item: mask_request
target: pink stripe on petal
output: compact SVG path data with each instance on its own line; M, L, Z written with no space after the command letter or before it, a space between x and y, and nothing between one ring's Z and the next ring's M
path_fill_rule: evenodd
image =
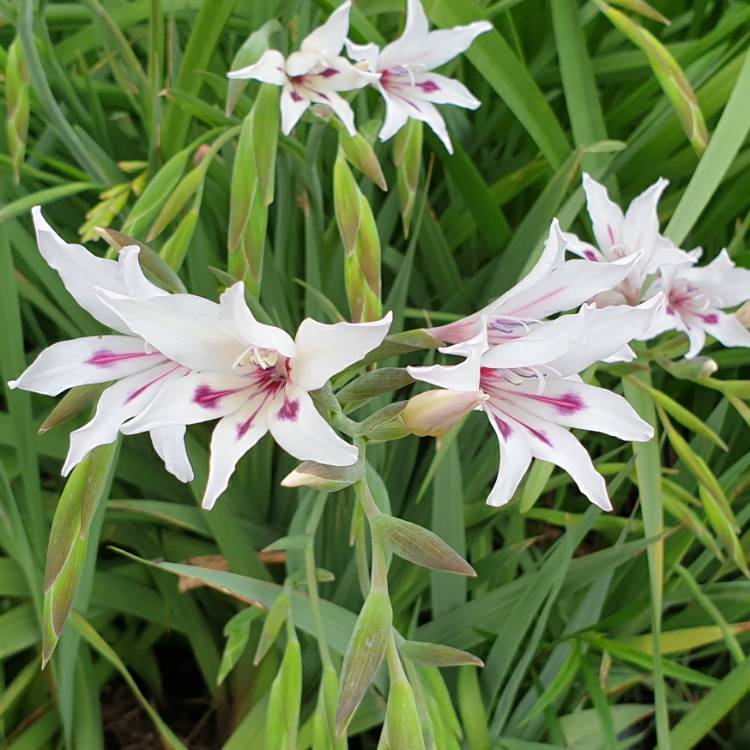
M147 353L143 352L123 353L116 353L108 349L101 349L94 353L85 363L98 367L106 368L111 367L123 361L145 357L162 356L157 352Z
M222 399L228 396L233 395L244 389L241 388L217 390L208 385L201 385L196 388L193 397L193 402L206 409L214 409L218 407Z
M564 394L560 396L545 396L541 394L534 394L516 391L514 395L532 400L551 406L561 415L567 415L574 414L585 408L584 402L579 394L572 392Z
M493 416L495 422L498 428L503 439L507 440L512 432L510 425L508 423L496 416Z
M706 314L701 316L704 323L708 325L714 325L718 324L719 320L718 315L714 313L709 313L711 314Z
M436 82L432 80L427 80L414 84L419 88L426 93L433 93L440 90L440 86Z
M338 74L340 72L335 68L330 67L317 74L325 78L330 78Z
M129 403L140 396L152 386L159 382L173 373L181 367L181 365L176 365L176 366L145 384L131 393L126 399L125 403Z

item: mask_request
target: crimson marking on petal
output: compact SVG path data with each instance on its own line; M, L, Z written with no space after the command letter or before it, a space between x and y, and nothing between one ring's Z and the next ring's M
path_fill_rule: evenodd
M670 305L669 304L666 308L666 313L669 315L673 315L676 313L675 312L674 308Z
M216 390L208 385L201 385L196 388L193 397L193 402L202 407L208 409L214 409L218 407L221 400L227 396L232 395L243 389L236 389Z
M714 313L709 314L701 315L703 322L708 325L714 325L718 324L719 320L718 315Z
M542 431L532 427L528 423L521 422L521 423L531 435L552 448L552 444L547 435Z
M248 431L252 425L256 415L257 415L257 409L248 419L241 423L238 423L236 427L237 435L238 440L242 439Z
M145 384L131 393L126 399L125 403L129 403L141 395L152 386L173 373L181 367L180 365L176 365L176 366Z
M567 393L560 396L546 396L539 394L534 394L521 392L517 392L517 395L529 399L540 402L553 407L560 415L568 415L573 414L583 409L585 405L579 394L572 392Z
M596 255L592 249L586 249L583 254L586 258L587 259L591 261L595 262L599 261Z
M613 227L609 224L607 224L607 231L611 244L616 244L616 242Z
M299 95L296 91L291 91L290 95L293 101L298 102L302 101L303 97Z
M300 405L298 400L290 400L285 398L284 402L277 415L279 419L286 421L296 421L298 417Z
M433 93L440 90L440 86L436 82L432 80L427 80L414 84L418 87L425 93Z
M507 440L512 432L510 425L508 423L496 416L493 417L503 439Z
M336 68L328 67L318 74L325 78L330 78L338 74L339 72Z
M122 361L145 357L158 356L158 352L147 353L143 352L121 353L116 353L108 349L102 349L95 352L85 363L93 366L105 368L111 367Z

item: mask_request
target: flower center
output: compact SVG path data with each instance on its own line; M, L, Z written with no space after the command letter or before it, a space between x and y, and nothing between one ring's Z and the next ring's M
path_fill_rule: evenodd
M685 280L679 280L674 282L668 296L666 312L671 315L677 314L684 320L686 324L702 322L710 325L718 322L717 314L708 311L712 306L709 296L693 284Z

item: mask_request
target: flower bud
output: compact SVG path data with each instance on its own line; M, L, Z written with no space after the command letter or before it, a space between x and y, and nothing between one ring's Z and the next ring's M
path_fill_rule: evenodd
M679 379L687 379L691 380L707 378L714 374L719 369L717 363L712 358L704 356L700 356L684 360L659 362L670 374Z
M746 328L750 328L750 302L746 302L737 310L735 314L737 318Z
M389 750L424 750L424 742L418 713L413 691L407 679L403 678L397 678L391 682L386 712L386 722L385 729Z
M291 601L288 592L283 591L276 599L271 607L265 620L253 662L257 666L275 641L290 611L291 605Z
M471 411L486 400L486 396L480 392L474 391L463 392L444 390L431 390L412 397L408 402L401 415L405 425L414 435L437 437L443 436Z
M374 589L369 592L356 623L344 659L336 717L336 732L341 736L373 680L383 660L390 635L392 620L392 609L387 591Z
M350 486L360 479L364 472L364 465L361 461L353 465L340 467L321 464L311 461L305 461L290 473L282 480L281 485L288 488L307 487L329 492L334 492Z

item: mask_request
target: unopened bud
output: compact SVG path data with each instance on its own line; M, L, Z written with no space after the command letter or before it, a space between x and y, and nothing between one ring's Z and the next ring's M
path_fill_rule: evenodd
M320 103L314 103L311 109L313 114L317 117L327 122L333 117L333 112L332 108L328 105Z
M356 623L344 659L336 717L336 733L341 736L372 682L383 660L391 630L392 618L392 609L387 591L374 589L369 592Z
M750 328L750 301L744 304L737 310L735 314L737 318L746 328Z
M486 400L486 395L476 391L467 391L431 390L424 393L416 395L409 400L401 415L405 425L414 435L437 437L443 436L471 411Z
M396 402L377 411L360 423L358 433L367 437L370 442L386 442L401 439L409 435L411 431L407 428L401 416L407 402Z
M414 694L408 681L404 678L399 678L391 681L386 713L386 733L389 750L424 750L424 742Z
M714 359L704 356L700 356L684 360L659 362L670 374L679 379L686 379L691 380L707 378L714 374L719 369L718 365Z
M313 461L305 461L285 477L281 482L282 486L289 488L309 487L328 492L334 492L350 486L362 478L364 471L364 464L360 462L350 466L339 467L320 464Z

